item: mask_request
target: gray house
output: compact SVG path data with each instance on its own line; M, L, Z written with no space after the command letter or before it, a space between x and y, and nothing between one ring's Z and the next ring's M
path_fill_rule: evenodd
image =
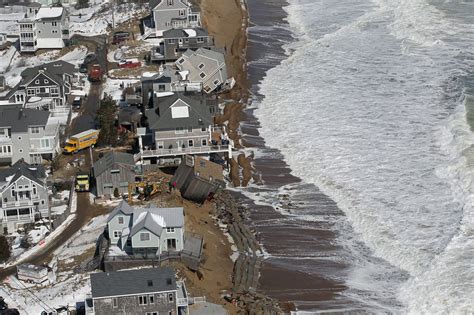
M181 161L182 156L189 154L194 154L207 155L211 153L228 153L231 157L232 151L232 144L228 137L224 127L214 127L213 120L209 106L205 100L189 96L187 94L177 93L170 96L155 98L155 108L145 112L149 129L152 133L154 146L153 150L144 150L141 147L141 152L134 157L137 159L142 159L145 164L157 164L165 166L177 166Z
M20 52L35 52L39 49L61 49L69 42L69 18L67 10L60 6L58 7L41 7L37 10L35 10L35 14L27 17L18 21L20 40Z
M210 36L206 30L202 28L190 28L188 29L171 29L163 32L163 41L160 45L153 48L151 54L151 61L155 61L164 62L177 60L182 54L184 52L189 49L195 50L199 48L210 48L214 47L214 40L212 36Z
M121 152L109 152L97 161L93 163L93 172L96 180L97 194L99 196L113 196L116 189L120 195L128 193L128 189L129 183L132 184L135 182L135 178L136 170L133 155Z
M91 281L91 293L92 305L86 308L86 314L93 314L97 315L106 314L119 314L168 315L187 314L188 299L186 289L183 283L176 281L174 269L167 267L156 268L100 273L92 273L90 277ZM88 300L85 305L89 305Z
M144 37L146 38L151 36L160 37L162 36L164 31L173 28L180 28L199 27L201 23L200 17L200 13L197 8L192 6L188 0L150 0L149 5L152 11L151 19L151 23L144 22Z
M182 75L182 79L192 84L195 83L200 84L204 92L210 93L220 88L228 79L228 74L224 54L210 49L199 48L195 51L190 49L184 52L181 57L175 63Z
M38 66L25 69L21 74L22 78L19 84L12 89L8 94L0 99L0 105L20 105L26 108L46 109L56 113L69 113L70 108L67 104L67 96L71 93L74 75L76 71L75 66L67 62L59 60Z
M203 202L220 188L224 188L225 184L223 174L223 166L198 156L191 156L189 155L185 157L176 171L172 181L177 182L177 188L180 190L182 197L198 202Z
M36 166L30 165L21 160L7 169L0 170L0 192L1 198L0 203L1 207L0 216L1 228L0 233L6 234L14 232L17 228L25 224L34 222L42 217L49 217L49 206L48 191L46 183L46 175L42 166Z
M154 257L165 252L174 251L178 252L183 250L184 240L184 212L183 208L133 208L124 201L120 201L122 202L113 210L108 219L108 231L111 245L116 245L123 251L131 255L143 257Z
M7 164L14 163L21 159L31 164L40 164L45 160L50 160L56 156L60 149L60 138L59 123L51 119L51 115L48 111L33 109L24 109L16 107L0 107L0 163Z

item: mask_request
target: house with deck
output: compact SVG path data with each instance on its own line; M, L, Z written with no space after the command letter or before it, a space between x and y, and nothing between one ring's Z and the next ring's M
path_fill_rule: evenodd
M166 252L178 252L183 250L184 246L184 210L182 207L176 208L159 208L150 206L146 208L134 208L124 201L121 201L119 205L115 208L109 216L107 223L107 227L111 245L117 246L124 252L130 255L141 257L148 257L152 258L160 255Z
M188 48L175 63L180 72L183 81L193 84L199 84L204 92L209 93L220 89L226 82L229 78L228 77L227 69L224 54L220 52L204 48L200 48L195 51Z
M107 152L104 156L97 161L93 163L93 173L96 181L97 195L100 196L113 196L115 191L117 191L119 195L127 194L129 185L135 183L135 178L136 170L134 158L132 154L121 152Z
M164 166L178 166L183 156L187 154L208 155L212 153L228 153L230 157L232 154L232 144L228 136L224 127L218 127L214 126L213 120L207 104L200 99L187 96L183 93L176 93L169 96L157 98L155 107L146 111L145 114L147 119L148 127L152 134L154 145L153 150L144 150L140 147L140 153L134 156L136 161L140 159L146 164L158 164Z
M35 15L30 15L18 21L20 44L20 51L23 52L33 53L40 49L60 49L64 47L68 44L70 38L69 33L69 18L67 10L61 6L55 7L41 7L35 11Z
M163 32L163 41L157 46L153 47L150 56L150 60L153 62L168 62L177 60L182 54L184 52L189 49L195 50L199 48L205 48L209 49L215 46L213 37L209 35L207 31L203 28L197 27L199 28L174 28Z
M188 295L184 282L176 281L175 272L171 267L161 267L159 268L152 268L101 273L92 273L90 277L91 285L91 296L85 301L86 309L86 314L140 314L153 315L164 314L168 315L189 314L188 307Z
M0 234L8 234L13 232L25 224L33 223L37 220L45 217L49 217L49 197L46 182L46 175L43 167L39 165L31 165L20 159L9 168L0 170L0 221L1 225Z
M154 37L162 37L164 31L174 28L188 28L199 27L201 23L200 13L198 8L192 5L190 1L186 0L150 0L149 6L152 12L149 18L142 20L143 38Z
M10 164L15 163L21 159L31 164L40 164L47 160L52 160L58 153L60 149L60 124L51 115L48 111L34 109L14 107L0 107L0 163L5 164Z

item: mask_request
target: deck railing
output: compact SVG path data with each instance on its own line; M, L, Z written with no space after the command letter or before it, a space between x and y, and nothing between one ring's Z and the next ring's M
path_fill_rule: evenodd
M180 156L190 154L199 154L218 153L222 153L229 152L230 155L232 150L232 145L217 145L213 146L192 147L180 148L165 149L149 150L144 150L143 153L138 153L134 155L136 161L142 158L160 157L175 156Z

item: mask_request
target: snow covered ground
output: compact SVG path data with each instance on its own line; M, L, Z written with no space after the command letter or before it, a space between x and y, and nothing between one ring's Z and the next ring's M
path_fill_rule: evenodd
M87 273L82 274L76 273L72 270L73 266L85 259L87 261L88 257L80 257L88 250L94 248L98 236L103 232L107 219L108 215L104 215L92 219L89 224L76 233L69 241L54 252L58 266L62 264L69 266L68 270L58 271L56 274L56 280L53 284L41 287L37 286L31 286L25 291L25 285L12 276L0 288L0 296L4 297L9 306L18 308L22 314L39 314L48 307L51 308L56 308L60 306L74 306L76 302L83 301L90 292L90 275ZM33 302L41 299L42 303Z
M70 17L70 30L71 34L78 34L86 36L92 36L106 34L108 27L112 28L112 21L117 25L132 19L135 15L140 13L145 8L141 5L133 4L124 4L112 7L109 0L96 0L91 2L93 5L89 8L73 11Z
M120 101L123 91L124 90L119 87L122 83L124 87L125 88L141 81L140 80L126 79L113 79L107 78L106 82L105 80L103 91L104 95L106 94L111 95L114 100L119 101Z

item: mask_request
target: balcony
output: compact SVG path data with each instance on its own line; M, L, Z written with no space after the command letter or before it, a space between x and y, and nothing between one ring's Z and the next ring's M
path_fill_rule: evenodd
M28 199L20 200L16 201L2 202L2 208L7 208L14 207L12 208L23 206L33 206L34 202L34 201L38 201L40 200L38 197L33 199Z
M192 49L197 49L203 47L213 47L214 45L214 38L210 36L206 38L204 36L204 41L200 42L195 39L192 40L194 41L190 41L186 42L186 40L183 40L183 42L180 42L179 45L178 45L181 50Z
M139 153L134 155L136 162L142 158L162 157L181 156L189 154L199 154L222 153L229 153L230 157L232 154L232 147L229 143L229 145L217 145L197 147L175 148L168 149L148 150L144 150L143 153Z
M36 47L34 46L21 46L20 48L22 52L32 52L36 51Z

